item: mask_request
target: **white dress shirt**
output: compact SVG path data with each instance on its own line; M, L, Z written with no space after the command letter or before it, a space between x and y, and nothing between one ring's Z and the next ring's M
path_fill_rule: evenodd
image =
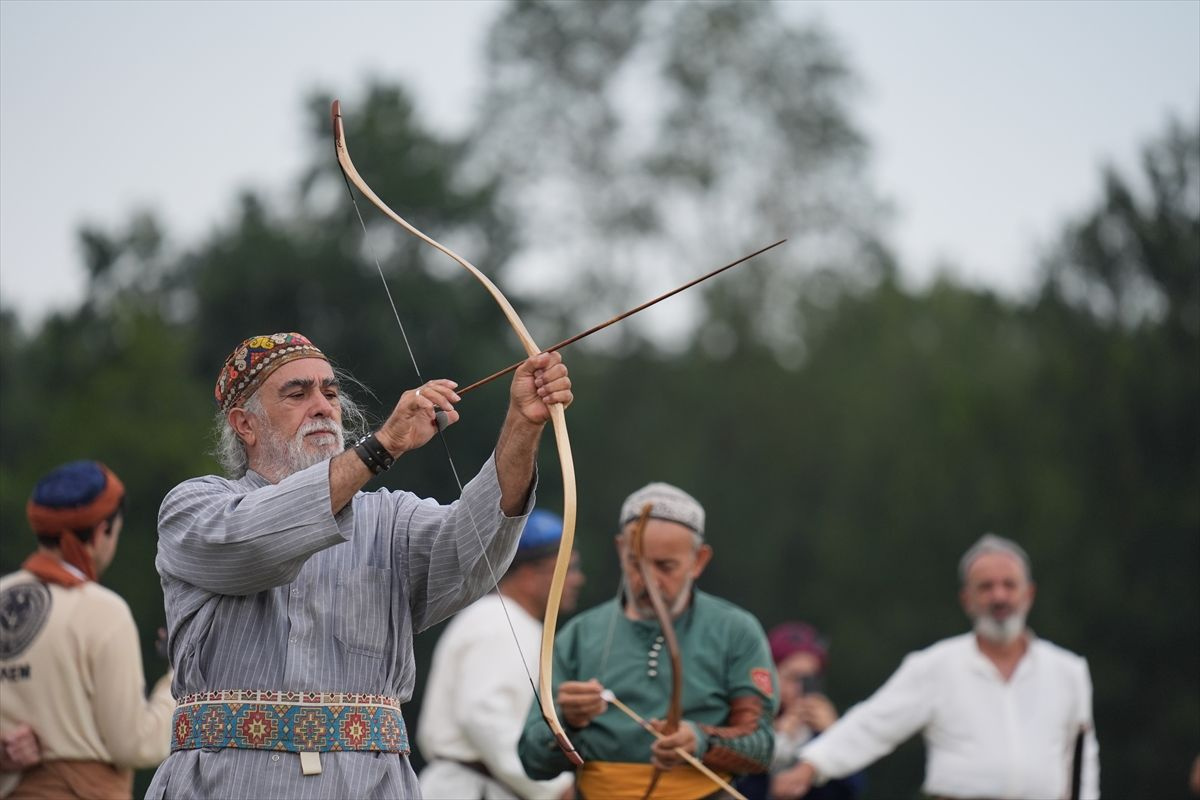
M1092 723L1092 687L1086 659L1034 636L1009 681L1005 681L997 668L979 649L973 632L947 639L907 656L899 668L875 694L855 707L803 750L802 757L816 768L820 778L844 777L887 754L917 731L923 732L927 758L923 791L931 796L1009 800L1055 800L1068 797L1075 742L1080 730L1085 730L1081 792L1082 800L1099 798L1098 746Z
M428 800L443 798L511 798L515 795L534 800L558 798L574 780L568 773L547 781L535 781L527 776L518 758L517 744L534 696L529 675L537 676L543 625L513 600L506 597L502 608L500 597L494 592L478 600L455 617L437 641L416 733L421 754L430 762L420 775L422 795ZM456 762L482 762L501 785ZM529 670L521 667L522 654Z

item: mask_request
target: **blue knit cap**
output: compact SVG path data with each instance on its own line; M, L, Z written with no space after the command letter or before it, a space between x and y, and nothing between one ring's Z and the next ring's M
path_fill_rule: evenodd
M551 512L535 508L529 515L519 541L517 551L512 563L517 564L556 554L562 537L563 529L563 521L561 517Z
M55 508L72 508L86 505L98 496L106 486L107 478L98 462L87 460L78 460L60 466L40 479L34 488L32 495L33 501L39 505Z

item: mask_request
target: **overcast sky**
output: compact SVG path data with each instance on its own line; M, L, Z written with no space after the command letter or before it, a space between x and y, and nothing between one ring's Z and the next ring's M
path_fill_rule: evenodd
M163 220L175 246L183 249L227 219L239 188L284 191L307 159L302 100L316 87L353 99L371 74L399 80L416 92L422 114L434 128L458 133L468 122L480 83L483 36L502 5L486 0L383 2L0 2L0 300L28 322L79 300L84 277L75 235L81 224L118 225L136 208L151 208ZM1200 117L1200 2L795 2L781 3L789 19L821 19L842 44L865 85L854 109L873 146L875 184L899 209L892 237L911 279L919 285L943 262L955 262L961 279L1018 296L1033 281L1034 254L1050 240L1066 217L1086 210L1099 194L1099 165L1108 162L1133 171L1143 142L1162 131L1170 114L1193 121Z

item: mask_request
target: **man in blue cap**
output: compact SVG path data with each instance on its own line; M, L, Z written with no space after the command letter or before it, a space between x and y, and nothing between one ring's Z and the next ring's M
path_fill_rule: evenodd
M114 559L124 519L124 485L108 467L98 461L80 460L59 466L38 481L26 505L27 517L39 545L18 571L0 579L0 683L4 690L0 708L0 797L15 789L12 797L132 797L134 768L155 767L167 754L174 701L170 688L170 672L160 679L147 699L137 628L128 605L119 595L96 582ZM10 758L18 735L31 730L40 742L40 765Z
M533 694L531 676L536 675L543 620L563 524L559 515L539 509L530 513L512 564L494 592L477 601L456 616L437 642L417 730L417 742L428 764L419 777L425 800L472 797L500 800L570 797L573 781L569 773L547 781L535 781L527 777L517 755L517 744ZM575 552L563 593L561 609L573 611L584 579ZM520 645L520 652L513 642L514 633Z

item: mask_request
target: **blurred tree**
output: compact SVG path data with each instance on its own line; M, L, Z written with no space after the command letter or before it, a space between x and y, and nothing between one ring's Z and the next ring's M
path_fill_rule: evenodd
M816 25L789 25L773 3L562 3L528 0L511 4L493 28L488 45L488 86L472 149L471 170L499 183L505 203L521 210L521 275L547 305L601 316L778 238L791 237L787 248L673 304L671 315L638 320L624 328L628 338L635 329L676 346L694 335L699 319L721 336L705 336L708 346L727 349L737 335L766 344L791 367L806 328L794 312L807 274L821 269L849 286L871 285L892 267L878 240L883 208L865 180L867 145L853 124L847 103L856 84L846 59L830 35ZM723 298L704 310L699 298L707 292Z
M1096 707L1100 732L1156 731L1150 735L1123 739L1119 757L1104 761L1105 785L1119 794L1174 795L1200 745L1200 497L1200 125L1174 122L1144 150L1142 175L1129 177L1105 169L1103 196L1092 211L1065 226L1063 239L1044 264L1046 279L1037 313L1042 362L1039 384L1063 410L1064 418L1046 441L1061 461L1059 496L1072 497L1070 541L1055 564L1070 580L1062 593L1049 596L1059 614L1076 616L1076 635L1090 657L1096 683Z

